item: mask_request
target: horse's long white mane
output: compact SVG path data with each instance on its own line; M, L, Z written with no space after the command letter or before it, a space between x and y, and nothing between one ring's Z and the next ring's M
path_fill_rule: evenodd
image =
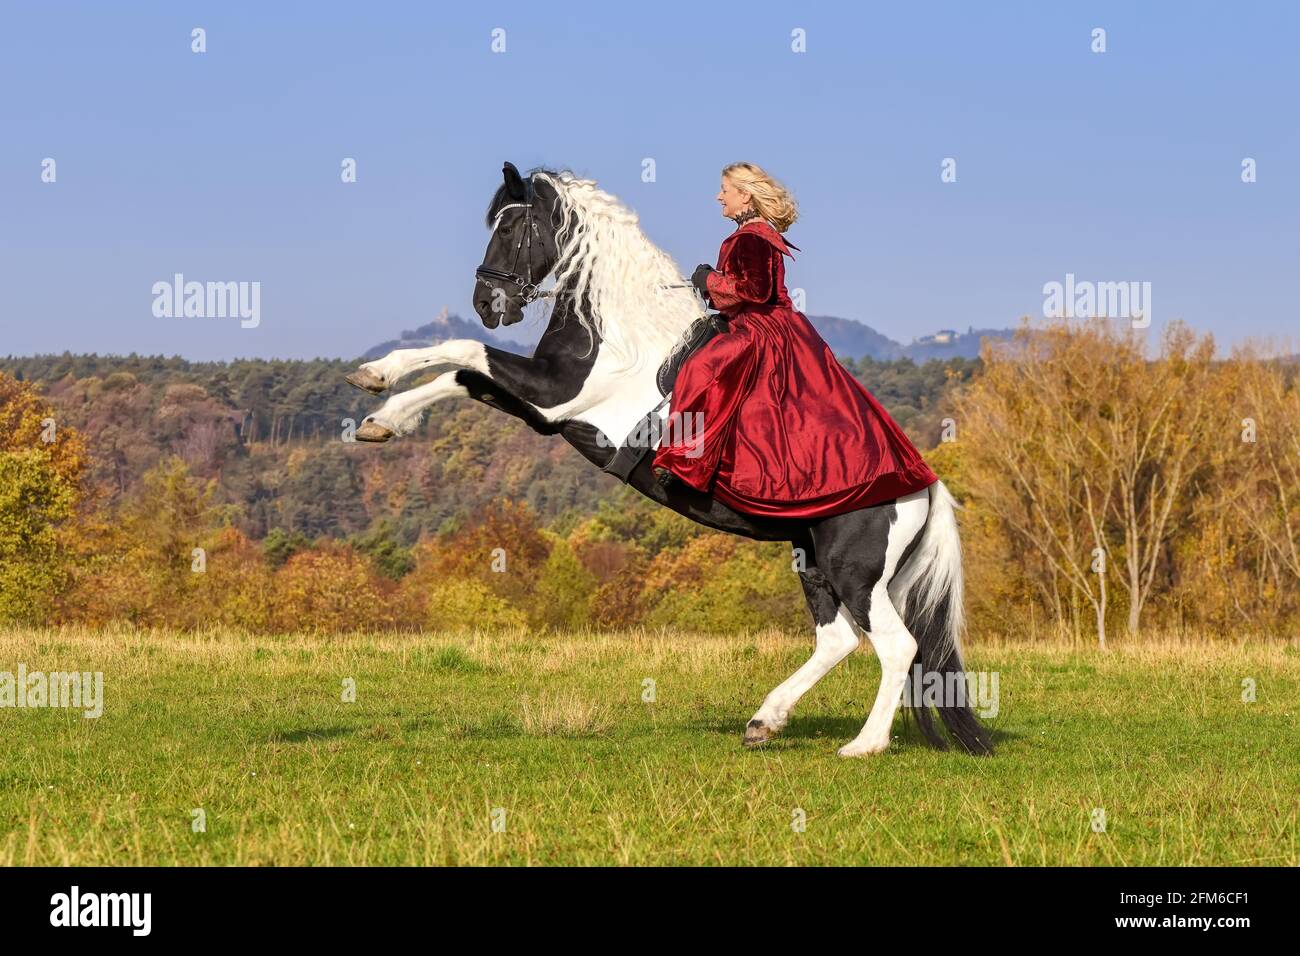
M693 321L705 312L705 305L692 288L671 288L686 284L675 261L650 241L640 229L638 216L614 196L600 189L594 181L579 178L568 172L535 172L534 178L549 183L558 193L560 218L556 242L563 251L555 269L556 291L571 293L587 307L579 308L579 320L589 332L594 331L624 369L637 370L649 362L660 363L680 344Z

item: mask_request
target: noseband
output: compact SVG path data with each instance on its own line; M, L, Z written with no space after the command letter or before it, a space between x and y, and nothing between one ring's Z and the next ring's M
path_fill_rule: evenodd
M516 287L524 305L553 294L549 292L542 292L534 279L533 258L533 238L537 231L534 215L533 203L535 195L531 177L525 181L525 201L507 204L498 211L496 229L500 223L502 214L511 209L523 207L526 211L524 229L516 246L509 270L500 270L482 265L476 269L476 280L494 288L501 282L513 283ZM518 273L517 268L521 252L525 257L526 274L522 276ZM546 277L538 276L538 282Z

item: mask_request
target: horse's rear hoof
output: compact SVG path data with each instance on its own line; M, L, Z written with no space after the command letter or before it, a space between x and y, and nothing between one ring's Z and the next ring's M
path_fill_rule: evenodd
M743 743L746 748L752 748L759 747L771 741L776 735L776 731L772 729L762 722L757 720L751 720L746 728L744 736Z
M372 420L367 420L362 423L355 433L356 441L381 443L389 440L396 435L394 431Z
M372 394L379 394L386 390L386 384L379 376L369 369L363 367L345 376L345 381L357 388Z

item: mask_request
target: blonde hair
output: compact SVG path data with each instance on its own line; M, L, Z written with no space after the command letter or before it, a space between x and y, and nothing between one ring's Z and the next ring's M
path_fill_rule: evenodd
M735 187L750 194L754 208L760 216L769 221L779 232L784 233L798 218L797 206L793 197L783 185L759 166L744 162L737 162L724 167L721 175L731 181Z

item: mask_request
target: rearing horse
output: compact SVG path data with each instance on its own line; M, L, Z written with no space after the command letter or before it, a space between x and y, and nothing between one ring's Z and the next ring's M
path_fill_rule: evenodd
M687 350L698 343L703 302L681 279L677 264L642 233L635 214L596 184L567 173L538 169L525 178L508 162L486 218L492 234L476 278L473 306L488 329L520 321L525 306L542 295L555 297L549 323L530 358L470 340L452 340L424 349L399 349L347 376L349 383L378 395L417 369L451 366L428 384L391 396L356 432L357 440L381 442L414 430L426 408L444 398L467 397L514 415L542 434L560 435L595 465L612 471L619 460L630 465L624 479L643 495L703 525L758 540L789 542L805 556L800 578L817 630L812 658L768 695L745 729L745 745L764 744L784 728L797 701L867 636L881 662L881 682L871 713L858 736L838 751L842 757L884 752L909 673L917 665L926 676L963 676L959 639L963 626L961 554L952 498L941 482L894 501L818 520L763 517L740 513L679 481L666 490L651 473L652 455L617 452L655 412L669 414L672 376ZM961 747L973 754L992 753L991 738L962 696L935 705L944 726ZM907 700L927 741L942 750L948 745L924 700ZM553 275L554 289L544 293L538 285Z

